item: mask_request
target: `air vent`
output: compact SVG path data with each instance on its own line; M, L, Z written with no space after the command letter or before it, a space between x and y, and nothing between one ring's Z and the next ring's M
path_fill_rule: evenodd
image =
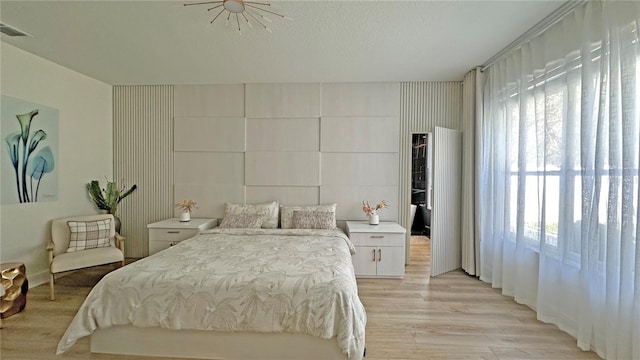
M23 36L30 36L31 38L31 35L16 28L7 24L0 22L0 33L6 34L6 35L14 37Z

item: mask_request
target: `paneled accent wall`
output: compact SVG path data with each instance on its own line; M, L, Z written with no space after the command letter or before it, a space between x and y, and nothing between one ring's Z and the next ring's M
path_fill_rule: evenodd
M433 132L436 126L457 130L461 130L462 108L462 82L414 82L401 84L400 131L400 151L399 222L403 227L410 229L411 170L411 150L413 133L428 133ZM409 259L410 246L406 245L407 255L405 259ZM407 236L407 245L409 244L409 230Z
M383 200L387 200L392 207L379 213L382 221L398 221L398 188L399 148L394 135L399 132L400 94L400 85L396 83L332 83L323 85L322 93L321 145L322 159L322 174L320 190L320 203L338 203L337 218L344 220L357 220L364 219L361 206L363 200L368 200L373 203Z
M173 213L173 181L174 173L173 140L174 92L172 86L113 86L113 119L114 179L120 183L130 186L137 183L138 190L121 202L117 213L122 221L122 233L127 239L125 253L127 257L140 257L148 255L148 232L146 227L148 223L171 217Z
M196 199L202 205L194 215L221 218L224 214L224 202L257 203L276 200L288 205L338 203L337 218L341 220L365 219L361 209L362 200L378 201L384 199L395 206L381 213L382 220L398 220L398 196L400 85L387 83L335 84L304 83L300 84L268 84L175 86L175 174L174 201L186 198ZM225 101L215 100L225 96Z
M240 84L232 85L185 85L175 86L174 152L175 170L174 197L172 201L177 202L183 199L193 199L199 203L199 208L194 212L193 217L209 217L222 218L224 210L224 202L243 203L245 199L245 180L246 176L245 157L247 125L245 118L245 85Z
M146 256L148 246L147 223L177 215L172 204L183 198L195 199L201 204L194 217L223 217L225 202L254 203L278 200L285 204L338 203L338 220L365 220L361 207L361 200L377 201L385 199L393 206L380 213L382 220L398 221L409 229L411 132L432 132L436 125L460 130L461 112L461 82L427 82L421 83L239 84L235 85L114 86L114 178L139 187L138 191L122 203L119 213L123 220L123 231L128 237L127 256Z

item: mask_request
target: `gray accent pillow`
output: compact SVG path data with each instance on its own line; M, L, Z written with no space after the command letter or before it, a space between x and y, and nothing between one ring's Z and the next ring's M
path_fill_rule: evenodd
M230 214L225 216L218 228L261 228L263 221L264 216L255 214Z
M322 205L318 205L296 206L288 206L282 205L280 206L281 222L281 229L288 229L293 228L293 213L295 210L314 211L321 211L334 213L334 217L333 228L336 228L335 217L335 213L337 204L326 204Z
M277 201L273 201L273 202L255 205L241 204L226 203L225 212L225 218L229 215L233 214L236 215L244 214L249 215L262 215L263 217L262 228L277 228L278 224L278 219L279 205Z
M296 229L336 229L335 213L326 211L317 211L297 210L293 211L292 227Z

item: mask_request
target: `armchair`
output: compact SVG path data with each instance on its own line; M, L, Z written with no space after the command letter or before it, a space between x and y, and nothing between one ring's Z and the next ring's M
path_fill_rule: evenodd
M51 237L46 249L48 252L50 277L49 276L50 294L50 301L55 299L54 283L55 281L54 275L58 273L90 267L119 262L120 266L124 266L124 242L125 238L116 233L113 215L109 214L99 214L101 215L81 216L57 219L53 220L51 224ZM71 232L68 223L70 221L89 221L104 220L111 219L111 224L109 236L110 246L94 248L79 251L67 252L71 237Z

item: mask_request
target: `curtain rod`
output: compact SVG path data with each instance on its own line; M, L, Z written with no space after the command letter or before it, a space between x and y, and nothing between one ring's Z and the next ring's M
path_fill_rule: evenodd
M587 1L588 0L568 0L558 8L520 36L485 62L481 67L481 71L485 71L489 67L505 56L508 53L520 47L525 43L543 32L562 19L567 14L579 5Z

